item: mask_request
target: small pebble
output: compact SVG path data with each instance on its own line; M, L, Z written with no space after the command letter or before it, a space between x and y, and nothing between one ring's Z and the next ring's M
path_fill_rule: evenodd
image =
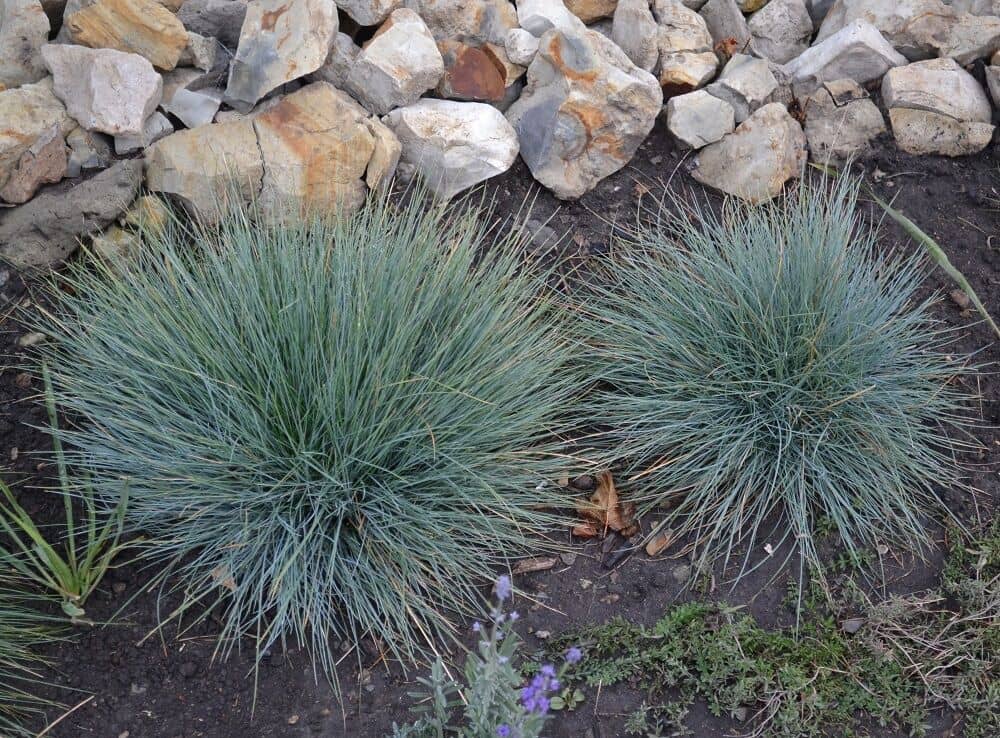
M39 332L31 332L33 333L28 333L20 337L17 342L20 347L28 347L42 342L47 338L46 334Z

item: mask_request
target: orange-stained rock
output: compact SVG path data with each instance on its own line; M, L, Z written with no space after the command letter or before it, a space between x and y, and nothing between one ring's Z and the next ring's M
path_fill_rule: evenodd
M619 0L564 0L567 9L583 21L588 24L601 19L611 17L614 13Z
M51 80L44 81L0 92L0 188L5 187L8 179L15 170L22 167L21 160L55 126L64 135L72 130L75 124L68 115L65 107L53 92Z
M66 24L73 42L93 48L110 48L143 56L159 69L170 70L174 68L188 44L188 35L182 23L166 8L154 0L100 0L67 17Z
M59 182L66 174L68 161L64 135L58 124L54 124L22 155L17 165L10 173L5 186L0 191L0 200L18 204L27 202L43 184Z
M444 62L445 72L437 88L438 95L445 98L469 101L496 102L503 98L506 87L506 74L495 55L488 54L484 49L468 45L455 41L443 41L437 43Z

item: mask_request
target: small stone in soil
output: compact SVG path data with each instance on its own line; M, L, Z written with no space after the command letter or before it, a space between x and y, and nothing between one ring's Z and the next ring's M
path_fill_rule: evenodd
M959 289L955 289L950 292L949 295L954 302L963 310L969 309L971 305L971 300L965 292Z

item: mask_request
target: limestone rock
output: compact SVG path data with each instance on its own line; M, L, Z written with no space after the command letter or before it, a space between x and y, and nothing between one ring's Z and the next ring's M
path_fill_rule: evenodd
M0 92L0 188L5 187L14 170L26 168L21 157L31 156L28 152L47 136L52 129L56 129L64 136L76 125L69 117L65 108L58 98L53 94L51 80L44 81Z
M168 118L159 112L154 112L144 123L142 131L138 134L121 134L114 137L115 152L119 155L127 155L144 150L157 141L169 135L174 132L174 128Z
M686 94L673 97L666 104L667 128L684 147L698 149L717 141L733 131L735 127L735 112L729 103L702 90L697 90Z
M213 70L216 66L220 56L227 53L218 40L212 37L205 37L193 32L187 32L188 43L178 62L178 66L191 66L206 72Z
M985 68L985 76L989 93L995 107L1000 109L1000 65L990 65Z
M80 176L85 170L104 169L111 165L113 159L111 146L103 134L88 131L80 126L76 127L66 135L66 143L69 148L66 176L72 178Z
M516 28L509 31L504 41L505 49L511 62L524 66L530 65L538 49L539 39L528 31L520 28Z
M662 105L662 91L652 75L635 66L615 44L598 33L588 30L572 33L552 29L541 38L539 50L528 70L528 84L520 98L508 111L507 116L517 132L522 156L536 179L562 199L579 197L594 187L600 180L625 166L652 128Z
M110 49L92 49L81 46L59 45L50 44L42 48L43 59L53 76L53 91L65 105L69 115L87 130L104 132L113 135L141 133L145 122L160 102L162 94L162 79L148 60L138 55Z
M819 29L830 8L833 4L834 0L806 0L806 6L813 23L813 29Z
M931 111L965 121L989 122L991 118L991 108L984 91L974 77L963 69L952 59L945 58L916 62L890 70L883 80L882 89L883 101L887 108L906 108Z
M147 59L157 68L167 70L174 68L188 44L187 32L182 23L168 10L153 0L99 0L67 17L65 23L74 42L93 48L106 48L139 55Z
M88 252L112 267L122 265L136 257L140 252L142 245L141 237L136 233L116 225L112 225L104 231L92 237L89 247Z
M495 107L479 103L466 103L433 99L424 99L404 108L398 108L385 117L384 122L398 137L402 146L401 172L417 174L438 197L449 199L462 191L509 169L518 155L518 138L514 129Z
M279 215L289 212L329 212L340 209L350 212L361 206L368 187L379 188L394 172L400 149L396 138L347 95L326 83L317 82L283 98L281 102L255 118L253 122L262 156L264 170L260 200L264 212Z
M614 16L612 31L612 39L626 54L636 66L651 72L655 69L659 56L658 34L659 28L651 10L648 0L619 0Z
M514 6L509 0L404 0L404 6L416 12L429 28L435 40L454 40L473 45L480 45L485 43L504 44L509 31L518 27L518 16Z
M46 76L46 70L40 54L40 48L47 43L50 28L48 19L38 0L0 0L0 91L26 84L37 82Z
M565 4L568 10L582 20L586 25L602 19L611 17L615 12L619 0L566 0Z
M188 31L196 33L204 37L215 37L228 49L236 49L247 10L248 0L185 0L177 14L178 18Z
M658 24L657 41L659 52L659 81L666 95L681 94L702 86L714 76L717 66L717 57L713 49L713 40L705 21L700 15L676 0L656 0L653 7L654 16Z
M909 29L917 47L928 55L954 58L959 64L967 65L978 59L986 57L1000 48L1000 17L992 16L980 16L964 13L950 19L944 19L930 14L916 18L910 23Z
M246 203L260 193L263 176L263 164L253 124L249 119L226 123L218 123L172 134L153 144L145 153L147 187L150 191L169 194L178 198L193 213L208 222L215 222L230 195L238 194Z
M824 163L841 163L865 151L873 139L886 131L885 122L879 109L869 98L866 92L854 80L840 80L826 83L805 99L803 107L806 118L804 129L812 159Z
M812 22L805 4L804 0L771 0L749 19L748 28L752 37L755 50L761 55L778 64L786 63L796 57L808 48L813 30Z
M337 6L361 26L372 26L381 24L392 12L403 5L403 0L337 0Z
M223 98L223 91L210 89L195 91L182 87L172 94L169 99L165 99L161 105L162 109L177 118L188 128L193 128L211 123L219 109Z
M879 79L891 68L906 64L906 59L896 51L874 26L862 20L857 20L816 44L782 67L789 78L796 96L803 97L814 91L824 82L842 79L851 79L860 84Z
M539 38L549 30L555 28L571 32L580 30L585 27L582 21L568 9L562 0L520 0L517 5L517 16L520 26Z
M752 38L745 18L734 0L709 0L700 8L700 13L705 22L721 58L725 58L737 53L750 53Z
M413 103L426 91L435 87L444 73L444 62L436 43L427 26L416 13L406 7L393 12L376 34L364 47L351 68L346 81L347 90L368 109L376 114L384 114L395 108Z
M23 268L53 266L64 260L77 249L80 239L104 228L122 213L138 194L142 180L142 162L138 160L125 160L61 193L39 193L30 201L12 210L0 211L0 256Z
M735 119L737 123L744 121L756 110L765 104L774 101L773 97L779 88L779 84L766 60L740 54L732 56L717 80L705 88L707 92L728 102L735 112Z
M898 146L906 152L917 155L937 154L955 157L977 153L983 150L991 141L995 127L987 123L975 121L960 121L946 115L929 111L904 108L891 108L889 114L893 134Z
M324 64L310 77L316 81L324 81L342 89L346 87L346 82L350 69L361 52L361 48L357 46L349 35L340 32L335 37Z
M806 162L806 139L799 124L780 103L771 103L759 109L730 134L701 150L692 174L698 182L757 204L770 199L780 193L784 185L791 177L800 177Z
M337 9L332 0L253 0L248 5L236 54L231 63L225 101L235 109L245 112L264 96L284 84L316 71L325 61L338 28Z
M6 184L0 191L0 200L18 204L28 201L43 184L59 182L66 174L68 161L66 145L59 125L55 124L46 131L27 149L9 175Z

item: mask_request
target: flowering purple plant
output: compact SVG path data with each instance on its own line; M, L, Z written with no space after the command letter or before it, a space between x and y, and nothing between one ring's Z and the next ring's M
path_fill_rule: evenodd
M457 735L470 737L489 736L499 738L539 738L552 709L553 700L561 688L560 677L567 666L579 662L583 655L580 649L573 647L566 652L564 665L558 671L553 664L544 664L526 685L513 662L520 640L512 625L520 618L515 610L508 615L503 612L503 604L513 596L513 587L509 576L498 577L494 589L496 603L487 622L475 621L471 630L479 635L478 650L468 656L465 671L467 684L462 685L446 677L442 662L434 664L430 680L421 680L431 691L431 715L409 726L395 727L394 738L428 738L444 734L445 729L454 725L452 711L459 703L465 705Z

